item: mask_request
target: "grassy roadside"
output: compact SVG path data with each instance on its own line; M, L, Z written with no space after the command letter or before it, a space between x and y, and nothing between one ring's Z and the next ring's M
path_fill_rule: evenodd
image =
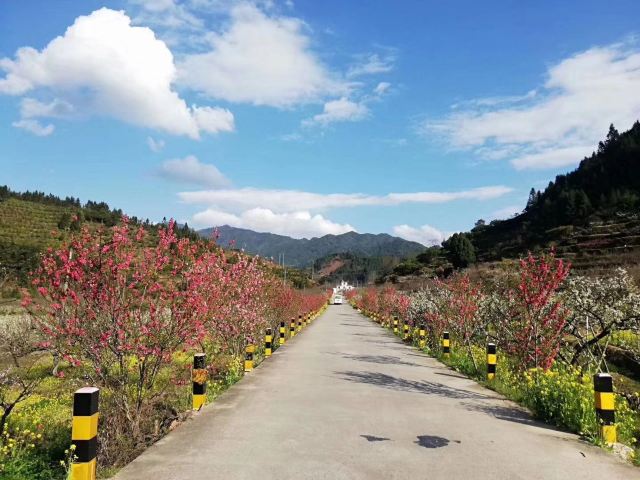
M35 355L29 373L30 377L39 380L37 392L18 404L9 417L0 444L0 479L5 480L66 480L73 452L70 448L73 392L87 384L91 370L87 367L72 367L63 361L59 366L59 377L51 374L54 364L53 357L48 353L41 352ZM101 391L101 404L98 434L100 444L118 446L102 452L98 464L98 479L111 478L124 466L146 449L192 416L191 403L191 368L194 352L182 351L174 353L171 363L159 375L157 388L152 394L162 396L156 407L163 410L150 412L148 420L150 425L145 430L152 432L143 444L132 445L121 438L115 444L112 436L118 430L111 425L107 428L105 422L113 423L113 417L106 408L110 400L107 391ZM208 355L207 403L213 403L224 392L244 377L244 357L219 354ZM253 361L256 367L266 360L264 338L257 343ZM274 352L279 349L278 330L274 328L272 348ZM0 363L0 371L9 358L4 358ZM289 326L287 322L286 338L289 342ZM323 307L314 318L323 314Z

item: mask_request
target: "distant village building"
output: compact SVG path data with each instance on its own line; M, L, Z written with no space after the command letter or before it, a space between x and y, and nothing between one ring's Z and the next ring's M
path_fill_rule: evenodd
M333 291L334 295L338 293L349 291L354 289L354 287L343 280L338 286L334 287L333 286Z

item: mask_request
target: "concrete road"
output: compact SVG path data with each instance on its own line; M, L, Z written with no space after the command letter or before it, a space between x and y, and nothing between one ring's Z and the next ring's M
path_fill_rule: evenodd
M280 479L492 479L640 479L640 470L625 464L613 456L570 435L533 421L517 406L403 344L380 327L357 313L348 305L330 307L324 315L211 405L149 449L117 475L117 480Z

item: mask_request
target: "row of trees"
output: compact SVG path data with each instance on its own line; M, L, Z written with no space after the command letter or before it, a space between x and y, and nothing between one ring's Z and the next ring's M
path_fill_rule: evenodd
M166 408L166 390L173 384L187 381L185 369L176 367L178 358L189 358L193 351L205 351L209 358L240 358L247 343L262 342L266 327L276 328L279 321L318 310L326 301L326 294L305 294L292 288L273 275L264 260L237 252L226 252L209 241L191 239L177 235L175 222L170 221L151 238L144 228L131 224L125 217L120 225L99 230L84 228L61 248L47 250L38 269L33 274L33 294L25 292L23 303L29 314L28 325L35 327L36 335L14 336L27 352L48 350L62 363L54 369L56 375L70 374L69 367L79 372L85 383L98 386L103 390L103 410L109 418L109 426L118 425L120 430L112 435L105 434L103 444L123 435L139 446L149 441L150 419L158 418L158 408ZM22 378L33 377L17 362L0 376L0 409L8 416L14 407L2 404L3 392L15 391ZM34 384L24 384L25 395L13 398L13 406L35 390Z
M448 330L457 344L467 347L470 360L474 362L471 348L475 345L482 346L489 341L494 342L514 360L514 365L522 371L532 368L549 369L557 361L584 369L606 370L606 351L613 337L621 332L631 332L636 339L640 333L640 290L626 271L622 269L607 277L595 278L576 276L569 277L570 265L559 259L552 253L536 257L531 255L521 260L517 270L508 270L481 284L473 283L466 274L455 275L445 280L433 280L422 290L406 295L391 288L362 291L354 300L359 308L386 317L397 316L414 326L426 324L433 348L438 348L443 330Z

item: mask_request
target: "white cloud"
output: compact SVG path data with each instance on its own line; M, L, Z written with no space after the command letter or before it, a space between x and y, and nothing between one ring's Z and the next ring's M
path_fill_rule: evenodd
M371 75L375 74L386 73L392 70L395 59L394 55L388 55L382 58L376 53L364 56L360 56L359 62L348 69L347 73L347 77L351 78L366 75Z
M193 116L197 126L202 130L210 133L225 132L231 132L235 129L234 116L229 110L217 107L200 107L193 105L192 110Z
M130 3L142 7L135 19L135 23L175 29L179 28L184 29L201 30L204 26L203 21L188 10L187 6L180 4L175 0L129 0Z
M157 140L150 136L148 137L147 138L147 144L150 150L154 152L154 153L158 153L164 149L165 145L165 141L161 139Z
M369 114L369 109L362 103L353 102L345 97L339 98L341 99L329 101L325 103L323 112L303 121L303 126L308 126L317 125L326 126L334 122L358 121L366 118Z
M182 159L175 159L164 161L159 171L161 176L169 180L216 188L223 188L229 186L230 182L214 165L202 163L194 155L190 155Z
M305 24L296 18L267 14L254 5L240 2L230 9L230 22L226 29L220 33L211 32L209 36L210 51L187 55L180 65L180 84L215 98L230 101L278 107L289 107L299 104L318 101L327 95L344 93L348 87L324 66L310 48L310 39L305 33Z
M132 26L130 19L124 12L103 8L85 16L78 17L62 36L56 37L41 51L28 47L19 48L14 59L5 58L0 60L0 69L8 73L0 81L0 94L21 95L34 91L56 95L56 100L49 105L30 98L22 110L30 116L60 117L61 106L66 115L79 110L85 115L109 116L136 125L165 131L173 134L199 138L201 132L213 133L233 130L233 115L227 110L208 107L189 107L171 87L177 75L172 53L163 41L159 40L150 28Z
M449 235L441 231L436 228L426 224L419 227L413 227L406 224L393 226L393 232L396 236L428 246L440 245Z
M12 126L23 129L37 136L48 136L52 134L55 129L54 125L50 124L46 125L42 125L38 120L28 119L22 119L22 120L13 122Z
M387 92L391 85L389 82L379 82L377 86L375 87L374 92L376 95L381 96L385 94Z
M585 156L595 150L594 145L588 144L582 145L552 148L552 147L540 149L534 153L522 155L512 159L511 163L517 170L530 169L540 169L553 168L574 165Z
M289 133L281 135L280 138L282 141L289 142L296 142L302 140L303 138L301 134L297 132L291 132L293 133Z
M228 225L241 228L245 228L261 232L269 232L299 238L308 238L322 236L328 234L340 234L355 230L350 224L340 224L333 222L319 214L313 215L307 211L296 211L284 213L276 213L269 209L263 208L254 208L243 212L237 215L211 208L204 211L195 214L193 218L196 224L200 226L217 226Z
M45 103L33 98L26 97L22 99L20 109L21 117L24 118L47 117L52 118L66 118L72 116L74 113L74 106L64 100L56 99L48 103Z
M522 212L522 206L510 205L495 211L491 215L491 219L506 219L511 217Z
M636 45L616 44L603 47L595 47L567 58L549 68L544 86L521 97L481 99L441 120L424 122L421 129L425 135L444 134L455 148L474 149L481 155L490 150L498 151L492 157L509 156L514 167L519 169L550 168L577 164L583 157L590 154L607 132L609 124L613 123L621 130L627 130L640 115L640 52Z
M278 212L292 212L300 210L307 210L311 211L362 206L393 206L408 203L436 204L460 200L487 200L500 197L512 191L512 189L504 186L490 186L467 190L451 192L430 192L390 193L386 195L369 195L358 193L342 193L322 194L293 190L260 189L250 188L228 189L180 192L179 197L184 203L212 206L224 207L225 210L237 212L257 207L269 209Z

